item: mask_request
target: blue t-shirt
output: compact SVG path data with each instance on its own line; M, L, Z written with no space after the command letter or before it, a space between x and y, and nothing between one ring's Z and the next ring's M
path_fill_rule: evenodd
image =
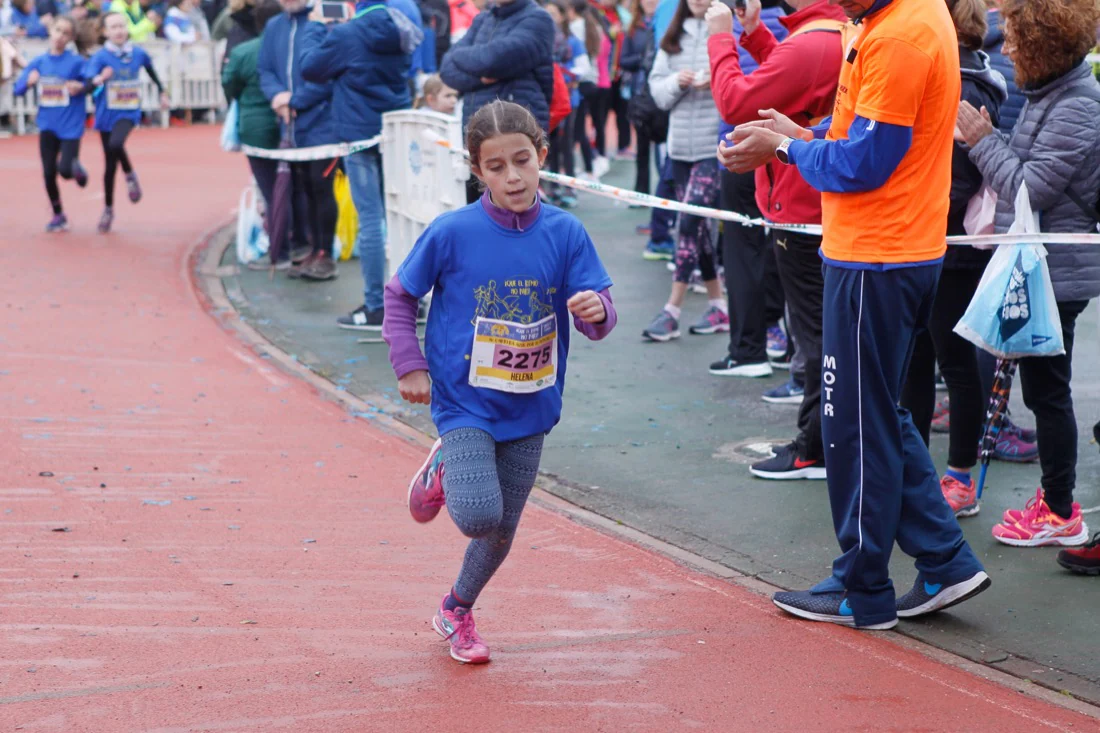
M419 299L435 288L427 326L426 355L432 380L432 418L441 435L458 428L475 428L487 431L498 443L549 432L560 419L572 318L566 307L567 299L580 291L609 289L612 283L583 225L573 216L553 206L542 204L537 220L525 231L509 230L492 220L480 201L440 216L426 229L396 274L404 290ZM533 393L517 394L469 384L476 321L479 317L523 324L535 324L552 315L556 317L557 351L556 384Z
M141 123L142 82L140 73L144 67L151 67L152 63L151 59L143 49L135 46L128 57L120 57L103 47L89 59L84 74L89 80L97 76L102 69L108 66L113 68L112 77L94 92L95 104L95 130L110 132L119 120L130 120L136 125Z
M37 71L41 77L38 83L39 95L37 125L40 131L50 132L64 140L79 139L83 136L85 117L85 94L70 95L65 83L72 80L84 82L85 60L76 53L66 50L60 55L43 54L32 60L17 80L13 91L17 96L27 92L27 78L32 71Z

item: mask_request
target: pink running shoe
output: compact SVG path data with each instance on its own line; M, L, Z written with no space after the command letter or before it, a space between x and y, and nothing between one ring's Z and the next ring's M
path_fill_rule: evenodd
M1084 523L1079 503L1073 503L1071 518L1064 519L1053 513L1043 498L1043 492L1041 488L1015 523L1006 521L995 526L992 531L993 537L1000 542L1013 546L1032 547L1051 545L1068 546L1076 546L1086 543L1089 538L1087 525Z
M980 508L976 493L976 487L972 479L966 485L951 476L945 474L941 479L941 492L957 518L973 516L979 514Z
M490 651L477 632L472 610L458 607L453 611L444 610L442 603L432 622L433 629L442 637L450 643L450 654L452 658L464 664L483 664L490 661Z
M434 519L445 504L445 498L443 488L443 464L441 448L442 444L441 440L436 440L425 462L410 482L407 502L411 516L419 523L427 523Z

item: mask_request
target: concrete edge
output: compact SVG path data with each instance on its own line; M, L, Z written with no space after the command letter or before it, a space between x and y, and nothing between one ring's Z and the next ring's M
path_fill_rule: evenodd
M199 304L223 327L256 353L267 357L287 373L305 381L323 398L357 412L370 412L371 403L389 403L389 398L377 393L370 393L363 397L337 389L336 385L281 350L261 333L244 321L227 295L220 263L232 242L233 226L231 220L201 234L184 258L182 276L189 282ZM741 587L759 595L769 596L784 589L654 537L618 521L579 506L555 494L547 487L564 486L565 482L541 471L531 499L536 506L623 542L653 552L686 568ZM1100 721L1100 706L977 661L972 660L896 630L880 634L899 646L1017 692ZM435 439L389 414L380 414L371 423L386 432L428 450Z

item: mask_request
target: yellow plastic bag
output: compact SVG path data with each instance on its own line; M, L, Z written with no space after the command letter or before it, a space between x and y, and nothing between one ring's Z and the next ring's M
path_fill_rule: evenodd
M339 259L343 261L351 258L357 238L359 225L357 212L350 191L350 185L346 175L342 170L337 169L334 178L334 192L338 208L338 217L336 231L336 236L340 243Z

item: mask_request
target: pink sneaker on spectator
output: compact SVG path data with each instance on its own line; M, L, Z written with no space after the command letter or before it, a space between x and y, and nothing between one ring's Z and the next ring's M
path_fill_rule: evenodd
M420 523L427 523L434 519L445 504L445 498L443 490L443 463L441 450L442 442L437 439L420 471L415 474L410 484L408 494L408 505L410 513L414 520Z
M444 610L442 603L432 622L433 629L442 637L450 643L450 654L452 658L464 664L482 664L490 661L490 650L477 633L474 617L470 609L459 607L452 611Z
M1071 518L1064 519L1053 513L1043 498L1043 492L1041 487L1016 522L1005 521L995 526L992 531L993 537L1004 544L1023 547L1032 547L1052 545L1075 546L1086 543L1089 537L1079 504L1073 503Z
M951 476L945 474L941 479L941 492L957 518L973 516L979 513L980 507L976 494L976 487L972 479L967 486Z

